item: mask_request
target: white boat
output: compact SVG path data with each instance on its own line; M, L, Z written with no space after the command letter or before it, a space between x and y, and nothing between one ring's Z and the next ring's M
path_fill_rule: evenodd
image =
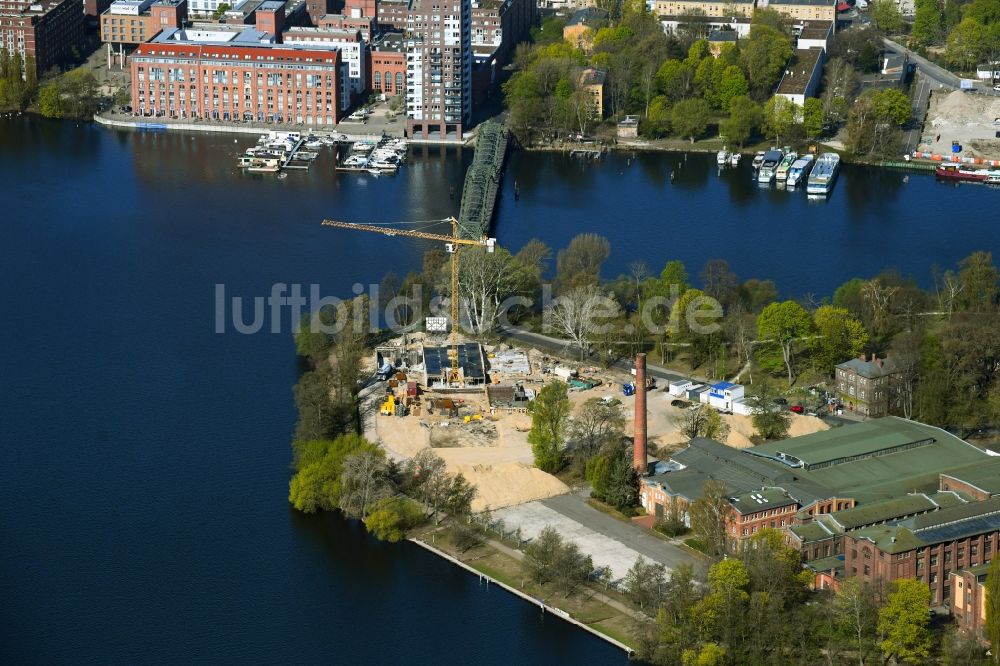
M318 153L304 150L300 150L295 153L296 158L306 160L313 160L318 157Z
M783 158L783 154L781 150L773 149L764 153L762 163L758 172L757 179L758 183L769 184L774 182L777 168Z
M381 175L381 171L379 169L373 168L369 168L368 171L370 174L377 177Z
M369 166L369 158L365 155L350 155L344 160L343 165L345 167L365 168Z
M840 160L840 156L836 153L828 152L820 155L812 169L807 181L807 194L828 195L832 190L839 170Z
M304 146L307 148L315 150L315 149L319 149L327 145L322 141L318 139L313 140L305 141Z
M790 188L794 188L801 182L806 180L814 163L814 156L811 154L807 154L794 161L788 171L786 186Z
M724 166L729 163L730 154L725 147L721 150L717 152L717 164L720 166Z
M734 167L738 165L742 156L739 152L735 152L730 154L729 160L729 164Z
M751 165L754 170L759 170L763 162L765 151L758 151L755 155Z
M790 151L786 153L776 169L775 176L777 182L782 183L786 182L789 170L798 157L797 153L793 151Z

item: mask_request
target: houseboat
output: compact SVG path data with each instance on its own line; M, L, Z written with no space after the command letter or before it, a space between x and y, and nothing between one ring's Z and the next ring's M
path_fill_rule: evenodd
M758 182L764 184L769 184L774 182L776 177L776 171L784 156L781 150L773 149L765 152L762 163L757 175Z
M828 152L820 155L812 169L807 181L807 194L825 195L829 194L832 190L839 171L840 163L840 156L836 153Z
M805 182L814 164L814 155L808 154L795 160L789 169L786 182L786 186L790 188L796 187L801 182Z

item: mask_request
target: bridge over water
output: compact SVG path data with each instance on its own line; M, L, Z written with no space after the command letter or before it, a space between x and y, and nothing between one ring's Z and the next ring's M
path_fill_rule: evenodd
M502 175L506 151L508 146L509 138L508 132L504 126L495 122L489 121L479 126L474 158L466 174L458 220L459 236L463 238L478 239L488 234L491 225Z

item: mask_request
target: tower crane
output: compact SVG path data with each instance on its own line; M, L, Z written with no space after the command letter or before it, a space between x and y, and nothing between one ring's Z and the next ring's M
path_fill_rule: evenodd
M444 242L446 252L451 255L451 296L450 300L451 318L450 348L448 353L450 364L450 368L447 378L448 385L463 384L464 380L459 364L457 325L459 318L459 298L458 294L459 260L458 250L460 245L485 247L487 252L493 252L496 246L496 239L484 236L477 240L460 238L458 232L458 220L453 216L441 221L451 223L451 236L416 230L411 230L373 224L354 223L334 220L323 220L322 225L339 228L377 233L389 236L401 236L439 241Z

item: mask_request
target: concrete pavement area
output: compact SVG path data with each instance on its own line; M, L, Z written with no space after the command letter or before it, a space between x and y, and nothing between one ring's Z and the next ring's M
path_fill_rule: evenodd
M694 556L674 545L646 533L639 527L620 521L589 506L579 493L570 494L532 502L495 511L494 518L503 520L507 529L521 528L524 538L533 539L547 526L555 528L564 538L577 544L583 552L592 557L595 568L610 567L614 581L621 580L639 557L647 561L657 562L671 569L684 562L695 562Z

